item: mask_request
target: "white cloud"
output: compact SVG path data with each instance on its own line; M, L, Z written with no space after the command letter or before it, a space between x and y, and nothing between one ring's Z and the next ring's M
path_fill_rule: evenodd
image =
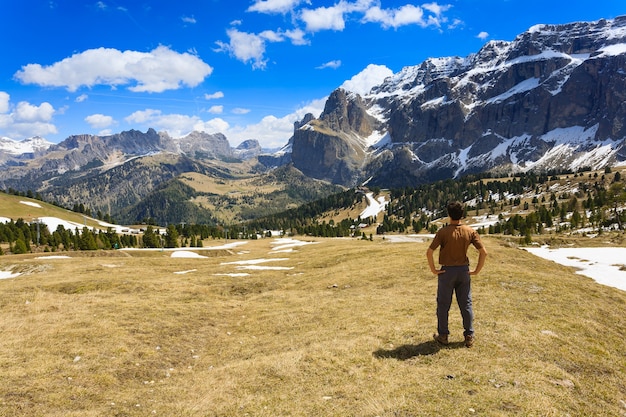
M378 7L374 7L368 10L363 18L364 22L380 23L383 27L388 28L390 27L395 28L402 26L413 24L417 24L421 26L426 26L426 22L424 20L423 10L419 7L411 5L406 5L398 9L386 9L384 10Z
M195 130L212 134L227 131L229 127L228 123L220 118L216 118L206 121L203 120L197 116L191 116L179 114L163 114L160 110L150 109L142 110L133 113L124 119L127 123L135 126L140 125L147 128L151 127L159 131L166 131L171 137L181 137L186 135Z
M140 92L162 92L166 90L178 89L184 86L194 87L201 83L212 72L212 68L197 57L189 53L179 53L164 46L159 46L150 52L124 51L108 48L91 49L71 56L49 66L43 66L39 64L27 64L13 76L24 84L35 84L46 87L63 87L72 92L83 86L108 85L114 87L128 84L129 91Z
M330 68L335 69L340 67L342 63L341 60L333 60L316 67L316 69L321 69Z
M221 91L217 91L217 92L210 94L205 94L204 97L206 100L219 99L224 97L224 93Z
M9 110L10 95L6 92L0 91L0 113L7 113Z
M262 147L269 148L276 148L284 146L293 134L294 122L299 121L308 113L312 113L315 117L319 116L324 107L327 97L320 99L314 100L304 105L292 113L280 118L270 115L265 117L258 123L245 126L237 126L231 127L229 123L220 118L215 118L208 120L203 120L196 116L190 116L178 114L163 114L160 110L150 109L135 112L124 119L131 127L136 129L152 127L158 131L165 131L172 137L182 137L195 130L211 134L222 133L227 137L231 146L235 146L247 139L258 139ZM242 109L244 114L249 111Z
M193 24L197 23L196 19L192 16L190 17L188 16L185 16L181 17L181 19L184 23Z
M452 6L450 5L440 5L437 3L432 2L434 3L431 3L423 4L422 7L427 10L431 12L438 18L445 12L449 10Z
M216 52L227 52L232 56L245 63L252 62L252 69L265 69L268 60L265 56L266 46L266 42L284 42L287 38L295 45L303 45L309 43L304 38L305 33L298 29L284 32L268 30L256 34L252 33L242 32L235 28L232 28L226 31L229 38L229 43L217 41L218 48L215 49Z
M14 120L21 122L47 122L51 120L54 113L54 108L49 103L45 102L38 106L23 101L18 103L14 115Z
M82 95L77 96L75 100L75 102L80 103L86 101L88 99L88 95L84 94L80 94Z
M284 37L278 32L267 30L262 32L257 35L258 36L262 39L272 42L280 42L284 41Z
M247 10L263 13L280 13L293 12L297 19L304 23L305 29L295 27L288 30L268 30L258 33L251 33L242 31L234 27L242 24L241 20L233 21L227 33L229 42L216 41L216 52L227 52L232 56L245 63L251 63L254 69L265 69L268 62L266 55L266 46L268 42L283 42L288 39L294 45L307 45L311 42L305 38L306 34L327 30L341 31L345 29L348 15L356 13L362 14L361 23L376 23L385 28L396 28L408 25L419 25L423 27L434 26L439 27L448 20L443 14L453 6L436 3L426 3L421 7L410 4L394 9L381 9L379 0L357 0L353 2L342 0L329 7L307 8L298 8L304 0L257 0ZM306 0L307 5L312 3Z
M98 131L97 135L100 136L109 136L114 134L115 133L111 130L113 129L103 129L99 131Z
M237 59L245 63L252 61L252 67L256 69L262 69L266 67L267 61L264 57L265 51L265 40L261 37L255 34L243 32L233 28L227 30L227 34L230 40L228 44L218 41L217 43L219 47L216 51L221 52L228 52Z
M459 19L453 19L452 24L451 22L448 26L448 29L454 29L462 25L463 25L463 21Z
M233 147L246 140L253 138L258 140L263 148L276 148L284 146L293 134L294 122L302 120L307 113L311 113L317 118L323 110L328 97L324 97L305 104L293 112L283 117L278 117L271 115L264 117L260 122L242 126L232 126L224 120L218 117L206 120L199 117L180 114L166 114L156 109L146 109L132 113L123 119L128 124L128 128L143 130L152 127L158 131L164 131L174 138L185 136L193 131L205 132L210 134L221 133L225 135ZM84 119L94 127L104 127L105 121L110 120L112 124L116 124L115 120L103 115L92 115ZM247 114L250 109L236 108L232 113ZM109 130L103 130L100 134L110 134ZM97 126L98 121L101 125Z
M306 33L300 29L295 29L293 30L289 30L285 31L284 36L291 40L292 45L307 45L311 43L307 40L305 38Z
M153 109L147 109L142 111L137 111L128 116L124 120L128 123L133 123L144 124L156 119L161 115L161 111Z
M102 114L94 114L88 116L84 119L92 128L96 128L101 129L106 128L114 124L115 120L111 116L107 116Z
M348 91L354 92L361 95L364 95L370 92L371 88L382 83L386 78L393 75L393 71L383 65L370 64L358 74L352 77L351 79L344 82L341 87Z
M363 14L362 22L371 22L380 23L387 27L397 27L409 24L419 24L426 27L429 23L423 20L424 12L422 8L409 4L396 9L380 9L380 1L372 0L358 0L352 3L343 0L330 7L321 7L314 9L303 9L300 13L300 18L305 24L307 32L315 32L323 30L330 30L341 31L345 29L347 15L355 13ZM423 6L435 14L430 18L440 19L441 13L452 6L440 6L436 3L430 3Z
M208 110L209 113L214 114L219 114L223 113L223 106L221 105L217 105L210 107Z
M368 9L365 13L362 22L378 23L385 28L396 28L409 25L418 25L422 27L433 26L440 27L441 23L447 21L447 18L443 16L443 13L451 8L451 5L440 5L436 3L427 3L421 7L409 4L393 9L382 9L377 5ZM424 10L432 14L426 15Z
M343 3L339 3L341 4L330 7L320 7L316 9L306 9L302 10L300 17L306 24L306 29L310 32L315 32L323 30L329 30L342 31L345 27L344 14L346 10Z
M301 0L257 0L254 4L247 9L247 11L252 12L256 12L270 14L283 14L287 13L291 11L297 6L301 3Z
M0 134L17 139L21 139L36 136L43 136L57 133L57 127L51 122L56 111L50 103L45 102L37 106L24 101L19 102L12 111L9 94L5 92L0 92Z
M227 122L220 118L215 118L207 121L198 121L194 126L192 130L204 132L211 134L227 132L230 126Z
M312 113L315 117L319 117L324 108L327 97L320 99L314 100L304 105L292 113L280 118L272 115L266 116L259 123L247 125L246 127L238 126L222 131L226 136L231 144L231 146L235 146L247 139L257 139L263 148L278 148L284 146L293 134L294 122L302 120L307 113Z
M476 37L482 40L488 39L489 35L487 32L483 31L482 31Z

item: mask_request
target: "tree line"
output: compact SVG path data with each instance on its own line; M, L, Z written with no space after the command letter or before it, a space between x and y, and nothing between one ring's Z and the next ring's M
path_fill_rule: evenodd
M427 231L434 233L439 227L432 221L446 216L445 209L448 201L457 200L466 202L466 214L492 216L497 219L492 225L479 228L480 233L513 235L522 236L528 242L532 235L544 233L547 228L558 232L586 227L599 231L616 224L621 231L626 220L626 210L621 209L626 203L626 191L620 171L613 173L609 167L602 173L591 173L590 168L582 168L576 172L564 171L553 171L541 173L529 172L511 176L495 177L488 174L472 175L457 179L450 179L414 187L408 187L389 190L390 200L376 230L377 234L418 232ZM251 227L283 230L288 233L326 237L355 235L355 226L365 223L370 224L376 219L346 219L336 223L319 220L324 213L353 207L362 201L363 192L355 188L287 211L250 222ZM549 188L560 179L575 184L574 191L560 192ZM501 213L514 209L519 213L506 217ZM381 190L371 189L376 194Z
M376 223L376 234L435 232L438 226L432 221L446 216L445 207L450 200L465 201L467 215L481 215L498 220L478 229L479 233L520 236L529 243L533 235L542 234L548 229L559 232L587 227L600 232L607 227L616 227L621 230L626 219L626 189L620 173L607 168L602 175L584 169L574 173L524 173L511 177L494 177L484 174L440 181L415 187L408 187L388 190L390 198L381 222L373 218L347 218L337 222L323 219L325 214L360 207L366 192L381 193L380 189L355 188L331 195L297 207L251 221L234 224L169 224L164 231L153 224L147 224L141 234L116 233L113 229L95 230L85 227L72 230L60 226L50 232L45 224L27 223L21 219L0 225L0 243L8 243L11 253L31 252L33 244L47 251L112 249L128 247L167 248L182 246L201 246L204 239L253 239L268 234L273 230L280 230L287 234L326 237L358 236L360 226ZM570 191L559 191L553 186L559 180L574 183ZM85 207L78 204L74 209L87 214ZM505 216L505 212L514 209L516 214Z
M69 229L60 224L54 231L50 231L46 224L34 222L28 223L20 218L15 221L11 220L0 224L0 243L8 244L8 252L15 254L27 253L37 250L45 252L95 250L101 249L105 250L127 248L174 248L182 246L189 247L201 247L203 240L211 238L216 239L228 238L229 229L221 226L197 225L180 224L167 226L164 230L148 224L141 234L137 233L117 233L112 227L105 230L98 230L87 227ZM0 246L0 255L5 253Z

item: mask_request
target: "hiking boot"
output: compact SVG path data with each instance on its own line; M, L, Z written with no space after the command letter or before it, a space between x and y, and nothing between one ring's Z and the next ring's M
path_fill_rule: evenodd
M472 335L466 335L465 338L465 345L467 348L471 348L473 346L474 342L474 336Z
M435 341L443 345L448 345L449 343L448 339L448 335L433 334L433 337Z

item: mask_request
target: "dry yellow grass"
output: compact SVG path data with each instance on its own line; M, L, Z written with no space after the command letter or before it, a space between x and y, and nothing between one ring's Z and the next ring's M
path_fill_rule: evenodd
M0 270L17 269L31 272L14 279L0 280L0 410L2 416L292 416L575 416L618 416L626 413L626 292L599 285L567 269L486 237L490 255L483 273L473 279L477 340L474 349L463 348L460 318L455 305L451 311L451 347L440 348L430 338L435 328L435 278L430 275L424 257L427 243L393 243L379 239L314 239L319 243L296 248L293 252L273 252L272 239L252 241L229 251L201 252L206 259L172 258L168 251L70 253L71 259L38 259L33 255L0 257ZM260 266L292 268L244 270L234 261L271 259ZM248 276L217 275L246 272Z
M254 193L269 193L281 189L280 185L276 183L263 183L257 177L250 175L235 179L224 180L197 173L190 172L184 174L179 178L182 182L190 186L199 192L210 193L221 195L234 194L251 195Z
M180 176L181 181L195 190L207 194L197 196L192 199L193 203L209 210L221 223L231 224L240 222L244 219L251 219L267 208L276 207L275 199L284 199L283 209L295 208L297 204L284 196L276 197L272 193L284 191L287 186L279 182L267 181L256 176L239 173L237 178L224 180L197 173L186 173Z

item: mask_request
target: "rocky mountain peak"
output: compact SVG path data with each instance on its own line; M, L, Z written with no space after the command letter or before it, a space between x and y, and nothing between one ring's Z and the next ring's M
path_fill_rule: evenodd
M256 157L262 153L262 149L260 143L255 139L249 139L242 142L233 150L234 156L240 159L245 160L250 159Z
M408 185L480 171L522 171L532 169L575 169L586 165L597 168L625 160L624 142L626 137L626 71L626 16L615 19L557 25L535 25L511 41L489 41L476 53L464 58L456 57L431 58L414 67L405 67L363 96L339 89L330 94L319 120L311 121L294 133L293 152L295 166L326 179L329 172L342 171L341 178L348 181L371 178L374 183ZM386 138L386 148L367 149L373 144L381 143ZM402 179L390 178L402 172ZM330 165L330 155L337 159Z
M325 108L319 118L325 127L335 131L348 132L355 132L361 136L368 136L377 124L376 119L367 113L365 104L362 98L357 94L351 94L340 88L331 93L326 103Z

